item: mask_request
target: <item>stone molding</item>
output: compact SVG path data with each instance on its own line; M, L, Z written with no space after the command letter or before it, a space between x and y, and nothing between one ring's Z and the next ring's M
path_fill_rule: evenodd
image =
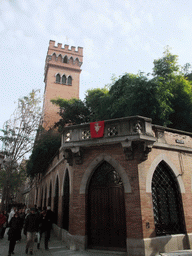
M165 161L172 170L177 178L178 183L180 188L180 192L183 193L185 193L185 189L183 180L181 174L169 158L164 154L161 154L157 156L152 163L148 171L146 181L146 191L147 193L151 193L151 187L153 175L155 171L156 168L161 161Z
M82 194L86 194L86 192L88 185L90 179L95 170L99 165L101 163L104 161L106 161L114 167L115 169L119 174L122 180L124 187L124 192L127 193L131 193L131 186L127 174L124 169L115 159L110 156L105 154L102 154L100 155L94 159L85 171L80 185L80 189L79 193Z

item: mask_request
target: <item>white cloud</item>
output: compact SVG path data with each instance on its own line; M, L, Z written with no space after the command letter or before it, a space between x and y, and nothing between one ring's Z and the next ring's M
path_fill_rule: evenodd
M112 49L113 47L114 49L114 38L110 37L112 38L107 39L105 42L104 48L105 52L109 53Z
M188 18L190 17L184 16L182 17L178 20L178 26L180 29L185 31L185 30L189 31L187 30L191 30L192 23L191 19Z
M125 35L133 28L132 24L128 21L124 19L123 20L123 15L122 11L115 11L114 14L113 13L116 22L116 26L121 33Z
M28 2L25 0L17 0L17 3L22 11L27 12L29 9Z
M102 14L98 14L97 21L99 25L107 28L111 30L112 30L113 26L113 23L110 18L109 18Z
M2 21L0 21L0 34L5 28L5 27Z
M84 54L90 59L94 59L95 57L95 52L93 40L89 38L85 38L84 41Z

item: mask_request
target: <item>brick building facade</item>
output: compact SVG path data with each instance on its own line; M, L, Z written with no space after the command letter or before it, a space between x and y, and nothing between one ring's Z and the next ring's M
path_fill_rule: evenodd
M161 252L167 252L191 248L192 244L192 179L191 174L192 164L191 160L192 154L192 134L155 125L150 118L137 116L104 121L104 137L92 138L90 134L90 124L77 125L64 128L61 146L58 154L53 160L44 176L39 176L34 187L31 191L31 195L34 199L34 203L41 207L50 205L56 216L56 224L54 228L58 236L65 240L71 249L84 250L88 248L124 251L129 255L155 255Z

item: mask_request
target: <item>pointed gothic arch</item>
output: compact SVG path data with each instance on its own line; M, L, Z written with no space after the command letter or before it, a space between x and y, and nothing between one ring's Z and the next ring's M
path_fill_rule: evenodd
M70 76L68 76L67 83L68 85L72 85L72 77Z
M63 60L63 63L68 63L68 59L67 55L66 55Z
M36 189L36 196L35 199L36 197L35 201L36 199L35 204L38 205L38 186Z
M152 195L153 207L155 226L156 234L157 236L185 233L185 224L184 217L182 200L179 185L177 178L172 170L165 161L162 160L158 165L155 170L153 174L152 182L151 186L152 190Z
M69 64L73 64L73 60L74 61L72 56L71 58L70 56L69 63Z
M65 73L62 77L62 84L66 84L66 80L67 80Z
M127 193L131 193L131 187L129 179L123 167L114 159L110 156L106 154L102 154L100 155L94 159L85 171L85 172L81 181L80 189L79 193L82 194L86 194L88 185L92 175L98 165L104 161L106 161L114 167L121 177L124 187L124 192Z
M62 55L60 53L57 59L58 62L62 62Z
M57 74L56 75L56 83L60 83L61 77L59 73Z
M58 213L59 199L59 181L58 176L57 176L55 184L55 188L54 203L54 208L55 218L55 222L57 225L58 217Z
M113 250L118 248L118 249L126 251L126 230L125 209L124 188L122 180L120 176L113 166L106 161L103 161L96 169L93 174L89 183L88 189L87 212L87 224L88 244L88 248L97 249L109 249Z
M77 57L75 60L75 65L79 65L79 59Z
M48 206L51 206L52 200L52 182L50 182L49 191L48 204Z
M171 169L174 173L177 178L177 180L179 184L180 191L181 193L185 193L185 188L184 183L180 174L180 173L172 161L164 154L161 154L157 156L152 163L148 171L146 181L146 192L150 193L152 192L151 188L152 180L153 175L156 168L161 161L165 161L167 164Z
M68 231L69 229L69 211L70 195L70 189L69 174L68 169L66 169L64 181L63 188L62 206L62 228Z
M52 55L52 60L56 61L56 54L54 52Z
M44 207L48 206L47 205L46 202L47 204L47 186L45 187L44 200Z
M41 199L40 204L41 210L43 207L43 187L41 191L41 196L40 201Z

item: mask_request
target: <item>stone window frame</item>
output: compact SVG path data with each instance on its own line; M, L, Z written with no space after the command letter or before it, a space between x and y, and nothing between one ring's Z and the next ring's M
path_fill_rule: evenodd
M183 180L180 172L179 171L169 158L164 154L160 154L154 159L148 171L146 179L146 193L152 193L152 181L153 175L155 171L157 166L158 166L161 161L164 161L170 168L173 172L174 174L177 178L178 183L180 190L180 194L185 193L185 188Z

